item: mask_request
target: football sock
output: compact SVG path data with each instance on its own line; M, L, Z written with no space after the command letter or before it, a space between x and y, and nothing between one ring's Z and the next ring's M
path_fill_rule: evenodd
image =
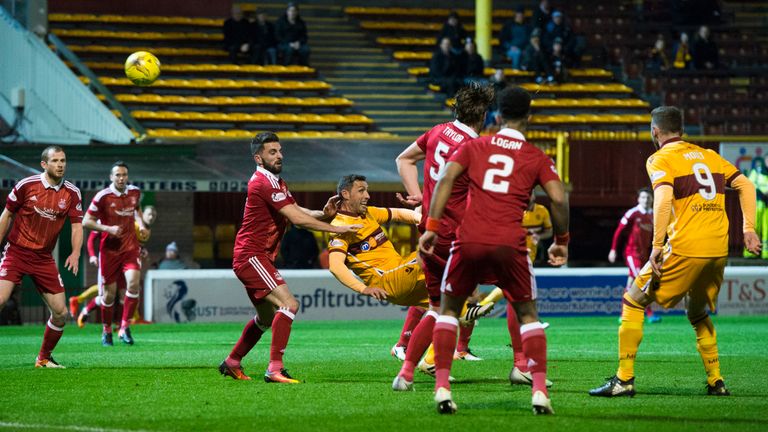
M407 346L410 338L415 328L419 323L423 316L425 312L424 308L415 307L411 306L413 307L409 307L405 321L398 341L396 346Z
M86 315L87 315L98 306L99 308L101 305L100 296L97 296L90 300L84 308L82 312Z
M654 314L654 313L650 306L648 307L646 307L645 312L646 316L649 317L653 316Z
M49 318L46 326L42 344L38 355L38 359L49 359L53 350L63 334L63 327L55 326Z
M464 326L460 326L459 330L458 343L455 351L466 352L469 348L469 344L475 324L475 322L471 321Z
M98 285L93 285L87 289L77 296L79 304L80 303L84 303L98 294Z
M501 289L497 287L496 287L482 300L479 303L479 305L484 305L490 303L495 303L502 299L503 297L503 293Z
M527 323L520 327L523 351L528 359L528 368L531 373L533 381L532 386L532 392L541 391L546 395L548 395L546 384L547 354L547 349L546 338L543 326L540 322Z
M285 308L280 308L276 312L272 322L272 339L270 351L270 360L268 368L269 372L280 372L283 367L283 356L290 336L292 324L296 315Z
M250 351L260 339L267 328L261 325L258 320L258 316L253 317L245 326L239 339L226 360L227 365L236 367L240 365L242 358L247 355Z
M414 370L416 365L424 353L430 345L432 341L433 332L435 323L438 316L437 312L431 311L427 311L414 330L411 337L406 350L406 357L400 371L399 375L403 377L408 381L413 381Z
M112 333L113 311L114 307L114 303L109 305L105 305L102 300L101 310L103 327L104 331L108 333Z
M645 308L630 297L626 292L623 297L622 320L618 333L619 337L619 366L616 376L623 381L629 380L634 377L634 365L637 352L643 336L643 325Z
M707 376L708 385L713 386L718 380L722 380L723 378L720 372L720 368L716 332L713 324L708 314L704 311L704 315L696 319L692 319L691 323L696 333L697 341L697 348L702 359Z
M131 318L136 310L138 304L139 298L139 294L133 294L127 291L126 290L125 296L122 314L122 319L120 325L121 329L129 327Z
M435 390L442 387L450 390L449 376L455 350L458 327L458 320L452 316L442 315L437 318L433 333L433 338L435 349L435 357L436 375Z
M514 364L521 372L528 372L528 361L524 353L522 339L520 332L520 325L516 315L516 312L514 308L511 304L507 303L507 321L508 329L511 339L511 345L513 350Z

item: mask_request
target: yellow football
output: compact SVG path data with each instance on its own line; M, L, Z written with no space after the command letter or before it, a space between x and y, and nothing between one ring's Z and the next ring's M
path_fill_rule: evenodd
M138 86L149 86L159 77L161 70L161 62L152 54L145 51L139 51L130 55L125 62L125 73L128 79Z

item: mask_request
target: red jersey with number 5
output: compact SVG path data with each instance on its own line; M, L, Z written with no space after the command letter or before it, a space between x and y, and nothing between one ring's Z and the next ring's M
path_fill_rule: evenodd
M524 135L517 130L506 128L499 131L496 135L478 138L461 146L448 161L464 166L470 180L469 189L469 203L458 233L458 240L463 243L475 243L512 246L517 248L522 252L526 252L526 231L522 226L523 215L533 189L552 180L560 180L552 161L543 151L526 141Z
M479 136L473 129L457 120L454 122L439 124L419 137L416 142L419 147L426 155L424 163L424 173L422 218L419 227L420 232L424 232L432 195L440 173L450 157L461 145L470 140ZM455 238L455 231L463 218L467 203L467 195L469 182L468 177L464 175L456 181L442 217L440 230L438 234L440 238L450 240Z

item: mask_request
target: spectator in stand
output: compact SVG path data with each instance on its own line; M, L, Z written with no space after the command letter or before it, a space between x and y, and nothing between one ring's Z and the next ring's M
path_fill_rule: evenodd
M669 57L667 53L665 40L663 34L659 34L654 44L654 47L650 50L646 64L646 71L656 73L668 70L671 65Z
M307 29L305 22L299 15L298 5L289 2L285 14L279 18L276 24L276 37L278 44L279 51L282 56L284 65L291 65L297 57L299 65L308 66L310 51L308 44Z
M504 69L498 67L490 78L489 83L494 87L494 100L488 109L485 122L483 126L483 130L494 124L495 124L496 118L499 112L497 106L496 95L500 94L502 90L506 89L507 83L504 73Z
M533 20L532 25L534 29L537 28L544 32L546 26L550 21L552 17L552 10L549 4L549 0L541 0L538 5L535 9L533 13Z
M714 41L711 40L711 36L709 28L706 26L700 26L697 36L691 47L691 53L695 69L702 70L711 70L719 68L719 57L718 48Z
M452 97L461 85L461 78L462 68L458 57L451 51L451 39L445 36L440 42L438 49L434 51L430 64L430 76L432 83L440 86L443 93L445 93L448 97Z
M681 32L679 40L674 48L674 58L673 67L676 69L690 69L692 66L692 58L690 50L689 38L686 32Z
M283 260L283 264L282 268L291 269L309 269L318 268L318 262L319 250L316 239L312 233L293 224L290 229L285 233L281 247L281 256Z
M223 26L224 44L224 48L229 54L229 59L231 63L239 64L238 56L240 53L244 54L249 51L249 45L248 22L243 17L242 9L237 5L233 5L231 11L231 17L225 20Z
M158 265L158 269L162 270L166 270L187 269L188 267L184 261L180 259L178 246L177 246L176 242L172 242L167 245L164 259L161 260Z
M555 83L564 83L567 79L567 69L570 65L569 61L563 47L563 42L561 38L555 38L552 47L552 53L549 58L551 72Z
M462 75L465 83L476 82L487 82L484 73L485 66L483 58L479 55L475 44L471 39L467 38L463 51L460 58L460 63L463 68Z
M529 40L529 44L526 48L523 54L521 64L522 69L533 72L537 83L550 82L554 81L547 54L542 49L541 44L540 29L534 29Z
M531 31L530 27L524 22L524 9L521 7L516 10L514 19L505 23L501 31L500 40L504 54L511 62L513 69L520 69L520 61L522 53L528 43Z
M542 42L546 50L551 53L551 49L556 38L560 38L564 48L570 55L572 53L573 45L573 34L570 26L566 24L564 15L559 11L554 11L552 14L552 20L546 25L546 29L542 36Z
M276 64L276 44L274 26L266 20L266 14L262 11L246 12L246 18L248 22L248 28L251 62L254 64L264 65L269 64Z
M454 54L461 54L464 45L464 41L468 38L468 34L462 23L459 20L458 12L452 11L449 15L446 22L444 24L442 29L437 38L436 44L440 44L444 38L449 38L451 44L451 48Z

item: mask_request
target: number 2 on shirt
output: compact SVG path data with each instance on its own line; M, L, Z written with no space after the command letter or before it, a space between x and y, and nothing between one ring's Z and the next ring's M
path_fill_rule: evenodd
M501 167L488 169L485 174L482 188L491 192L504 193L508 193L510 184L509 181L503 180L511 175L514 165L514 160L508 156L500 154L492 154L487 161L490 163Z

